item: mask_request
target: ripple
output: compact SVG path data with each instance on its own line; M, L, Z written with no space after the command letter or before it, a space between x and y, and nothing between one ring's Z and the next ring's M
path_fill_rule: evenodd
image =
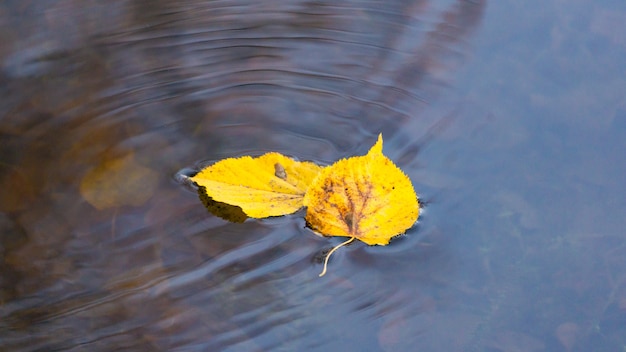
M454 8L430 11L422 6L393 4L382 10L375 2L342 6L297 3L274 9L273 6L225 5L214 4L209 6L191 2L177 6L169 6L149 12L149 17L141 18L147 25L101 39L104 45L114 47L122 45L150 57L156 68L133 70L141 75L124 76L127 80L156 81L156 84L140 83L141 90L168 89L170 96L188 99L206 99L205 105L210 109L213 102L223 96L246 98L250 96L289 96L292 101L316 101L317 106L328 106L327 110L320 111L320 118L327 119L333 115L360 122L361 126L381 126L383 115L386 123L400 117L394 129L398 129L400 121L413 118L417 106L427 103L432 94L420 92L420 84L431 69L431 64L449 43L456 42L465 34L452 26L443 27L437 18L460 18L463 10ZM130 67L123 56L117 58L121 63L112 67ZM293 115L293 111L284 110L273 115ZM455 28L455 32L444 36L445 28ZM474 23L465 21L469 31ZM272 117L258 116L266 122ZM433 46L436 41L442 41L443 45ZM342 112L335 107L344 105ZM376 33L369 28L378 28Z
M10 205L9 220L26 235L19 245L1 248L0 267L10 274L11 289L2 291L0 329L5 347L13 350L52 349L103 351L113 348L133 350L365 350L392 343L378 334L403 324L420 327L442 285L452 262L445 251L420 248L423 238L437 244L436 231L417 228L388 247L366 248L362 243L343 248L330 260L329 275L317 278L322 266L315 260L337 240L319 237L306 228L301 214L230 224L208 214L193 192L186 192L179 183L193 166L227 157L275 151L301 159L327 164L344 157L366 152L379 132L386 133L386 152L400 154L409 173L415 173L418 150L414 141L424 124L420 113L449 81L446 76L464 56L465 43L479 24L484 4L470 6L468 2L348 2L340 4L304 1L268 3L230 0L226 1L125 2L115 5L115 18L108 27L90 17L74 17L74 28L61 26L54 15L37 22L37 34L50 30L42 40L14 40L14 52L2 53L2 79L8 88L0 130L7 139L2 145L3 164L0 180L6 187L0 200ZM143 204L97 210L84 200L77 186L85 175L124 155L132 155L137 165L154 172L156 185ZM75 6L63 1L69 14ZM71 34L72 41L58 40Z

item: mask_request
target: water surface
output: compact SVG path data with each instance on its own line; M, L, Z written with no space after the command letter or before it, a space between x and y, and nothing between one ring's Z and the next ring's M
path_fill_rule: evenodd
M4 1L0 7L0 234L0 346L11 351L540 351L618 351L626 344L626 243L624 215L626 208L626 75L625 6L619 1L490 2L486 1L249 2L245 1L116 1L104 3L64 0L60 1ZM424 205L418 224L384 248L355 243L334 253L326 276L318 279L323 253L343 240L318 237L304 225L303 214L231 224L206 212L196 194L175 180L177 172L224 158L273 151L326 164L344 157L366 153L381 131L385 138L384 152L409 175ZM92 177L106 181L106 192L89 195Z

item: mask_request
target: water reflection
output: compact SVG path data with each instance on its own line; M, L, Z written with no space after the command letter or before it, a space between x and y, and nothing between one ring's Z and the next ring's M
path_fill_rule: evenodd
M623 145L623 109L598 127L579 117L577 126L595 126L590 141L604 148L580 150L576 160L566 159L581 130L571 129L564 138L555 123L509 114L508 105L522 101L502 92L502 81L519 82L524 94L538 78L496 71L501 86L485 87L497 65L475 69L456 91L477 89L476 103L450 104L451 81L468 56L488 57L495 47L470 47L485 19L493 28L527 29L525 25L495 26L509 18L510 10L490 6L491 16L485 16L486 1L288 2L123 1L106 3L67 1L4 1L0 6L0 93L0 234L0 345L15 351L56 350L194 350L249 351L340 350L381 351L546 350L582 351L591 346L623 346L624 256L623 222L613 220L598 225L588 219L602 217L597 205L608 199L619 214L623 186L612 177L625 170L612 160ZM387 248L352 245L332 258L329 275L319 280L319 255L339 242L316 236L305 227L301 215L231 224L208 214L195 194L174 181L176 171L222 158L273 151L322 163L365 152L379 132L385 133L385 151L407 171L428 204L421 222ZM533 109L571 112L545 96L535 95ZM593 33L609 33L597 18L608 15L606 9L593 12ZM577 232L566 226L565 208L576 210ZM531 26L546 19L516 7ZM566 41L551 48L557 58L570 55ZM508 45L533 51L536 37ZM557 22L555 32L572 39L571 26ZM608 34L613 51L621 53L620 40ZM479 95L485 92L490 106L487 110ZM570 77L568 72L555 71L558 78ZM564 173L572 182L561 188Z
M402 290L385 291L383 277L374 275L386 262L358 248L333 262L334 280L317 280L318 258L333 242L314 236L298 217L230 224L206 214L197 198L171 180L176 171L197 161L274 150L301 158L327 162L359 152L371 142L363 137L397 131L445 81L438 75L450 69L444 60L479 22L483 5L460 2L431 8L427 2L398 2L385 5L348 3L340 5L305 2L277 4L182 2L127 2L89 8L68 0L40 7L34 3L21 8L7 2L1 7L6 28L19 16L19 32L6 32L1 85L7 88L3 108L2 181L3 241L2 344L14 350L109 350L113 348L139 350L300 350L351 347L363 332L370 336L356 346L378 346L377 332L382 323L388 330L408 317L399 312L413 294ZM399 339L386 340L389 347L399 343ZM420 312L419 304L406 312ZM383 296L393 295L388 305ZM93 16L102 11L110 16Z

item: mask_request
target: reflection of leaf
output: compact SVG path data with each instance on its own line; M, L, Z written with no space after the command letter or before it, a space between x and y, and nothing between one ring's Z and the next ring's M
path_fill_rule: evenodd
M135 162L133 154L132 153L119 158L105 160L85 175L80 184L80 191L82 196L92 205L99 210L127 205L139 206L146 202L152 195L158 179L158 173Z
M351 237L356 238L370 245L387 245L392 237L402 233L414 224L419 214L419 203L410 180L392 161L382 154L382 135L379 135L377 142L365 156L343 159L322 170L309 188L304 198L304 205L308 207L306 220L313 229L325 235Z
M322 168L310 162L299 162L278 153L268 153L256 158L247 156L222 160L202 170L190 179L206 190L206 195L216 201L240 207L246 215L256 218L285 215L295 212L302 207L302 200L309 185Z
M216 201L207 195L205 187L199 187L198 192L200 199L207 209L213 214L221 218L231 222L238 223L242 223L248 218L246 214L242 211L241 207L235 206L221 202Z

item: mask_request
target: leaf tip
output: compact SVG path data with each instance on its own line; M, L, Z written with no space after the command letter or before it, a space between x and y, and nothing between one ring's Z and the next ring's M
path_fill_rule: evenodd
M382 134L381 132L378 136L377 142L372 147L369 151L368 154L382 154L383 142Z

